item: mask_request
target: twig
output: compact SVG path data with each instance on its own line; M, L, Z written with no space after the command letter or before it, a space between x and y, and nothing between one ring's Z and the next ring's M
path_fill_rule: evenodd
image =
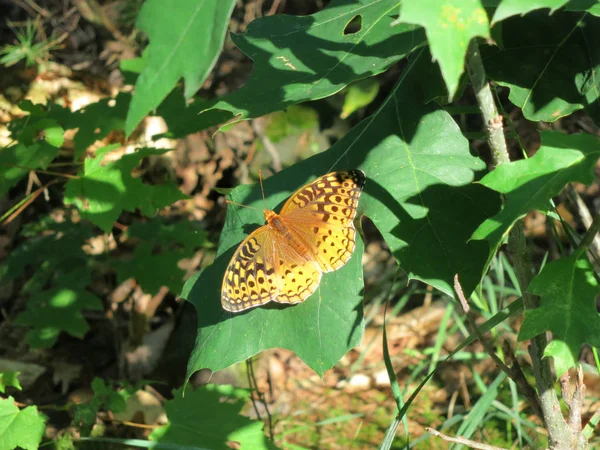
M50 186L58 182L58 179L54 179L45 185L39 188L24 199L20 202L14 207L6 213L0 217L0 221L3 226L5 226L11 222L25 209L41 194Z
M586 233L581 241L578 246L579 249L584 248L588 248L594 241L597 235L600 230L600 215L596 215L589 227Z
M507 450L500 447L485 444L470 440L463 437L451 437L444 434L430 427L426 427L425 430L429 433L434 436L439 437L446 441L459 444L465 445L471 448L479 450Z

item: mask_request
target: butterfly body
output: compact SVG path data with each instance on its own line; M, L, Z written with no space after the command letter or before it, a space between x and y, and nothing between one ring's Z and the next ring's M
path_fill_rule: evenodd
M317 290L322 273L331 272L340 268L349 260L354 250L356 232L353 223L365 178L363 171L353 170L329 173L304 186L291 196L278 214L271 210L263 210L266 224L253 232L242 242L233 256L225 273L222 288L222 305L225 310L236 312L264 304L270 301L293 304L303 301Z

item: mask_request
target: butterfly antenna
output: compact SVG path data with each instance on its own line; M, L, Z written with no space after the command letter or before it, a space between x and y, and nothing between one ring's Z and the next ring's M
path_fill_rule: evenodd
M266 199L265 199L263 183L262 176L262 171L259 169L258 171L259 179L261 190L263 200L264 210L267 210Z
M245 208L256 210L258 210L258 208L253 207L234 202L228 199L226 199L226 203Z

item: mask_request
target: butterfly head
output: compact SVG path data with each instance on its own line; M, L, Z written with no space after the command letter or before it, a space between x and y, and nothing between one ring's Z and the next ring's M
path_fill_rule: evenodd
M271 222L277 215L273 210L265 209L263 211L265 219L267 223L271 223Z

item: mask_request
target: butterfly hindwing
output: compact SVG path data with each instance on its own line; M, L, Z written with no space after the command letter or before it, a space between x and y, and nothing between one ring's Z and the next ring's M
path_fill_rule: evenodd
M269 257L269 250L273 248L272 237L265 226L256 230L243 241L234 254L226 270L222 285L222 305L224 309L234 312L261 305L270 301L278 294L279 288L275 278L275 269L272 257Z

